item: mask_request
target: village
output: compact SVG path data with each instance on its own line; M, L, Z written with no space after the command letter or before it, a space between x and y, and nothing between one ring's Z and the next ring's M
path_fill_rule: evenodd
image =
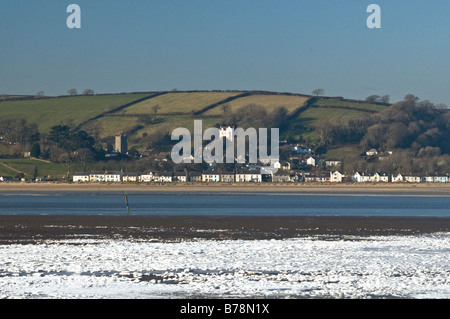
M297 154L290 159L300 159L306 170L299 170L291 169L291 162L284 160L277 160L270 163L276 172L268 174L263 172L264 165L251 164L247 163L237 166L233 170L225 171L217 168L215 164L210 164L208 169L201 171L188 170L180 171L169 171L157 170L146 172L128 172L123 170L115 171L108 170L84 172L75 172L67 181L77 183L446 183L450 182L450 174L426 174L422 175L391 173L382 171L358 171L350 174L346 174L340 170L343 164L341 160L321 158L312 154L312 150L298 145L292 147L291 152ZM127 136L115 136L115 143L114 152L109 155L127 154L128 147ZM386 156L371 148L364 155L371 157L379 155ZM0 176L0 182L15 182L14 178L10 176ZM45 182L45 179L30 180L22 178L19 182ZM222 137L229 138L228 130L221 128Z
M203 172L155 172L141 173L107 172L75 173L73 176L73 182L85 183L89 182L108 183L174 183L179 182L184 183L188 182L199 183L261 183L265 182L280 183L341 183L345 182L362 183L386 183L390 182L395 183L449 183L449 175L428 175L424 176L404 175L398 174L390 175L385 172L355 172L352 176L347 176L339 171L330 171L329 174L321 174L319 175L300 172L293 172L281 170L272 175L265 175L256 170L228 172L219 172L211 170Z

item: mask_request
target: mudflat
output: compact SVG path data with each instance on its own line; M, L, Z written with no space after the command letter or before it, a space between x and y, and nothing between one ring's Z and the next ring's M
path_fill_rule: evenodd
M35 244L51 240L94 239L135 240L154 241L211 240L262 240L296 238L304 236L316 236L322 239L343 239L354 240L354 237L369 236L410 235L426 234L450 231L450 217L337 217L317 217L305 216L301 217L223 216L94 216L74 216L70 215L54 216L49 215L41 216L10 216L2 215L0 219L0 244Z

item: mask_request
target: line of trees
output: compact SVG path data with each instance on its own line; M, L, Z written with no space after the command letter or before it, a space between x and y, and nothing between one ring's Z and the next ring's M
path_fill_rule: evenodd
M70 89L67 92L68 95L73 96L78 95L78 91L74 88ZM83 91L83 95L92 95L94 94L94 90L90 89L86 89Z
M372 148L383 150L394 149L400 148L405 149L409 148L418 153L422 150L428 147L433 147L439 150L443 154L450 154L450 113L446 109L445 105L440 104L436 105L427 100L421 101L414 95L408 94L403 101L394 104L382 112L355 119L343 119L336 123L327 122L320 129L321 143L325 146L343 144L360 144L361 148L365 150Z

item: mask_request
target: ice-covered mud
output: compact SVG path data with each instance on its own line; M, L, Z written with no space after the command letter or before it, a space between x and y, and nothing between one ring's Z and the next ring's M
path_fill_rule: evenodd
M229 240L217 241L207 240L176 242L137 242L117 240L82 240L47 242L35 245L0 245L0 298L398 298L450 298L450 232L430 235L335 238L320 238L314 237L279 240Z

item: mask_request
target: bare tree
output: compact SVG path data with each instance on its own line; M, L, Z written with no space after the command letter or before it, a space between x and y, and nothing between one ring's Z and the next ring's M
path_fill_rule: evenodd
M158 114L157 113L161 107L158 105L154 105L152 108L152 109L154 113L154 114Z
M388 95L383 95L385 96L381 96L379 100L382 104L383 103L388 104L390 100L390 96Z
M74 88L73 88L69 90L68 89L67 93L72 96L75 95L77 95L77 90Z
M83 91L83 95L92 95L94 94L94 90L90 89L87 89Z
M323 96L324 94L324 89L320 88L318 89L316 89L312 91L312 95L313 94L317 96Z
M37 98L45 96L44 95L44 91L40 91L38 92L37 92L35 97Z
M373 103L379 101L380 97L379 95L371 95L367 97L366 100L367 102L371 102Z
M448 106L446 104L442 103L439 103L434 106L436 109L448 109Z
M224 114L228 113L231 109L230 105L227 103L226 103L222 105L222 109L224 113Z

